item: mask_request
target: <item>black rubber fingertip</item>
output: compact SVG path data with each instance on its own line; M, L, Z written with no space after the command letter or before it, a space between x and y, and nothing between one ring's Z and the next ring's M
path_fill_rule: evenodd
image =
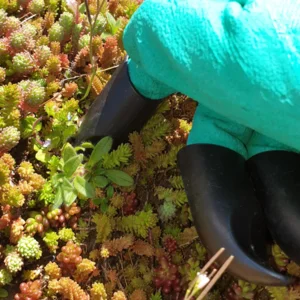
M298 264L300 264L300 202L299 198L300 192L300 155L296 153L284 151L269 151L253 156L248 162L248 166L251 172L257 195L263 206L269 230L276 242L285 253L287 255Z

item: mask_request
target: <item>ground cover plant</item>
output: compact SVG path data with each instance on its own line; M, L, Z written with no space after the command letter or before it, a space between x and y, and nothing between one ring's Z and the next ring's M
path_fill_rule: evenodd
M74 0L0 0L0 238L0 297L5 299L28 300L47 299L138 300L183 299L189 284L209 258L196 233L179 172L176 166L176 153L185 145L195 109L195 102L182 95L174 95L163 102L156 113L141 131L131 133L128 142L112 151L110 138L105 137L96 144L86 142L75 149L67 140L76 133L83 115L108 81L116 68L126 55L122 43L122 33L129 19L142 2L138 0L87 0L82 2ZM232 278L225 274L210 293L206 299L300 299L300 288L296 286L288 288L261 287ZM280 270L300 277L300 268L274 244L273 251L274 262Z

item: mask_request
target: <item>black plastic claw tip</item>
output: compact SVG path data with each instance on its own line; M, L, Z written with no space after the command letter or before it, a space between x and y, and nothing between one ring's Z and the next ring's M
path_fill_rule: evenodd
M263 285L284 286L291 284L295 279L283 275L273 270L268 263L267 244L267 232L260 205L254 195L254 191L245 169L245 160L240 155L229 149L213 145L193 145L183 148L178 155L178 161L192 213L194 222L201 240L212 255L221 248L225 248L225 254L218 262L223 263L231 254L235 257L227 271L237 277L246 281Z
M292 152L282 151L270 151L253 156L248 162L248 164L253 180L258 198L262 203L266 218L268 227L274 239L280 247L291 259L300 264L300 185L300 155Z
M84 141L89 140L95 142L106 136L111 136L114 140L114 145L117 145L128 140L128 136L131 132L140 130L154 113L157 107L163 100L151 100L144 97L135 89L130 79L128 71L128 63L127 58L114 72L112 77L100 94L95 99L84 118L77 135L73 140L73 144L78 145Z

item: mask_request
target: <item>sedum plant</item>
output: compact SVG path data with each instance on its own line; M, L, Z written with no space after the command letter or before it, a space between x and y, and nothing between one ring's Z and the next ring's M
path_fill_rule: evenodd
M0 258L2 262L0 269L0 299L31 300L55 299L92 300L145 300L182 299L189 283L208 259L208 255L199 240L191 215L182 180L176 167L177 152L185 145L197 104L183 95L174 95L167 98L142 130L129 134L129 142L112 150L112 139L106 136L95 145L88 143L75 147L68 143L69 138L77 133L81 118L97 96L103 89L126 54L122 38L125 27L134 12L144 0L0 0L0 237ZM206 299L221 299L300 299L300 288L296 285L292 287L259 287L225 276ZM284 272L300 278L300 267L274 245L272 253L278 268Z

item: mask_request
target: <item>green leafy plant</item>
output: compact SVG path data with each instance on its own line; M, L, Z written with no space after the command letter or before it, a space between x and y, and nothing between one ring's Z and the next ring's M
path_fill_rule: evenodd
M107 11L106 16L107 22L109 26L109 31L104 32L102 35L105 39L108 36L115 35L121 27L122 25L121 19L118 19L116 20L113 15L108 12Z
M112 149L113 141L111 137L103 137L97 144L93 150L90 157L85 166L87 173L84 180L80 179L80 184L78 181L78 186L81 185L81 187L85 185L85 182L89 183L90 187L94 189L99 188L104 189L105 187L107 199L112 197L114 192L113 184L123 187L128 187L133 186L134 182L133 178L122 170L114 169L108 169L103 167L104 160L107 155ZM96 204L104 204L105 207L107 203L106 198L97 198L92 201Z
M96 188L105 189L107 191L106 195L110 198L113 194L113 184L123 187L128 187L134 184L133 178L123 171L116 169L105 169L103 166L103 159L111 150L113 142L112 138L108 137L103 137L96 145L93 149L91 154L87 161L83 163L85 156L82 154L78 154L75 148L69 143L66 144L62 152L62 156L59 162L56 174L52 178L52 184L56 191L53 209L59 208L62 204L69 206L75 201L78 196L81 199L92 199L94 203L100 205L107 204L107 199L103 198L97 198Z
M8 293L5 289L1 288L0 289L0 298L6 298L7 300L8 294Z
M62 152L62 157L60 160L58 167L58 171L52 178L52 184L56 191L55 196L54 204L53 205L53 209L59 208L63 204L69 206L76 200L77 196L76 189L74 184L74 180L73 176L75 172L82 162L83 158L83 154L77 154L76 150L70 145L72 144L67 143Z

